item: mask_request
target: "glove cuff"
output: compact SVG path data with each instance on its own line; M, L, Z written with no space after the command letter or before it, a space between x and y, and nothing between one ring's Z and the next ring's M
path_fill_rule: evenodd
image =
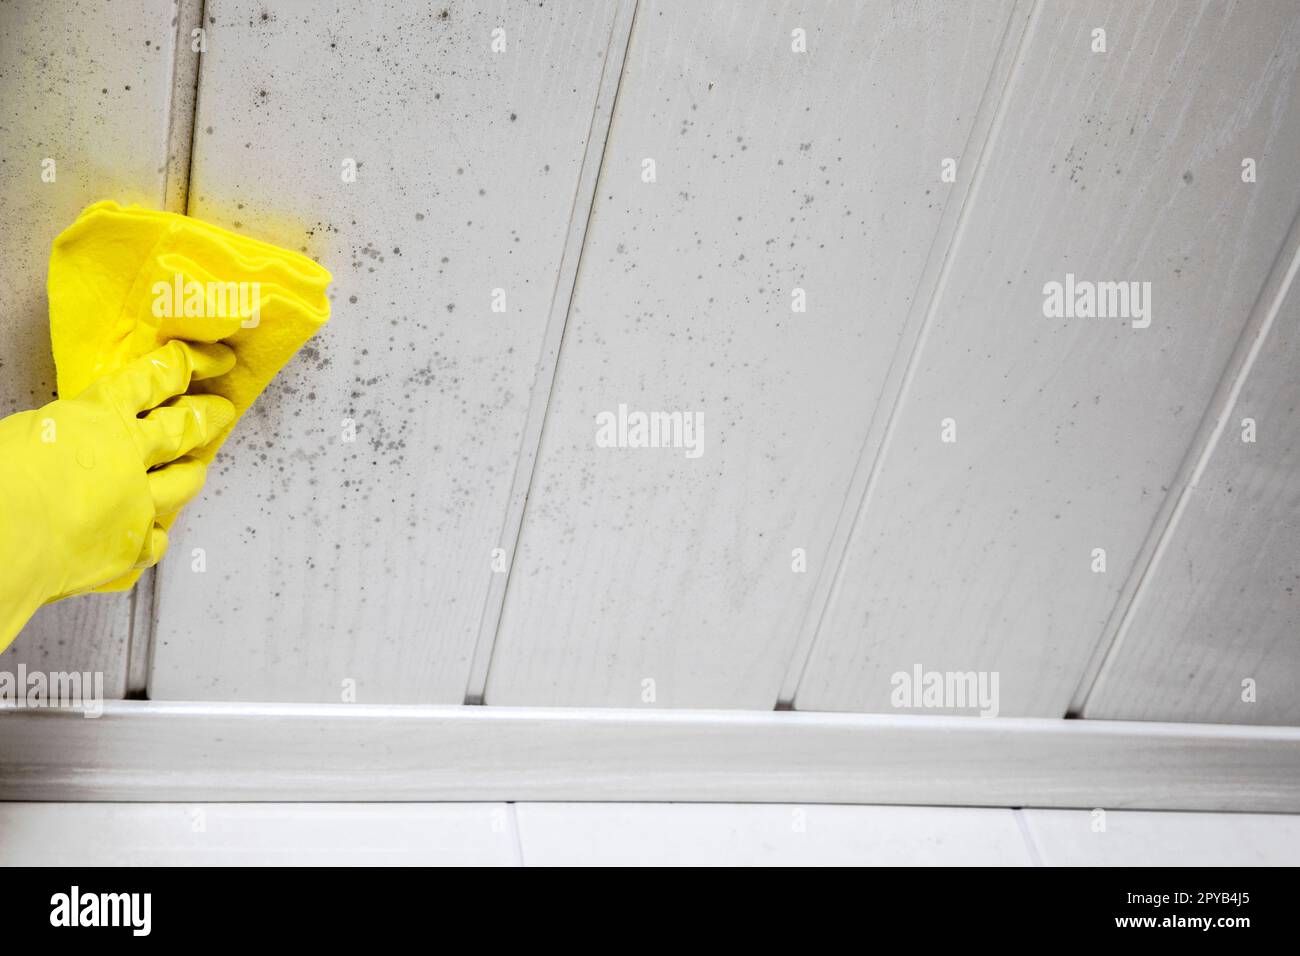
M40 410L24 412L0 420L0 491L0 555L4 556L5 566L0 571L0 652L9 645L37 609L57 593L56 576L51 573L56 563L46 500L37 478L24 467L26 444L40 439Z

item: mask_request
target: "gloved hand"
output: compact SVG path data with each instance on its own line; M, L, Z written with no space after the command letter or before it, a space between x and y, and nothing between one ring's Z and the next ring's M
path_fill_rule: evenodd
M212 442L236 417L231 401L216 395L184 395L191 382L225 375L235 365L235 353L223 344L196 344L174 340L92 383L78 395L0 420L0 651L4 650L39 605L100 586L132 570L156 564L167 547L167 533L156 520L177 511L200 491L207 471L203 462L186 455Z
M328 320L330 272L307 257L179 214L122 206L110 201L92 204L52 244L48 276L51 342L60 396L77 395L96 379L173 340L221 342L234 350L239 361L228 374L207 381L193 391L222 395L233 403L237 415L243 414L297 350ZM95 591L122 591L132 587L141 572L134 570L101 585ZM210 464L225 434L195 452L194 457ZM159 522L164 529L172 524L170 516Z

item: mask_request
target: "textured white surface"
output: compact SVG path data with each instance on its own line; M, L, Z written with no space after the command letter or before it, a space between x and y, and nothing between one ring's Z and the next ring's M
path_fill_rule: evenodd
M520 804L352 803L344 804L0 803L0 866L229 865L412 865L557 866L700 865L704 866L979 865L1117 866L1294 865L1300 860L1300 816L1107 811L1104 832L1093 832L1093 812L890 806L819 806L728 804Z
M1300 261L1300 241L1289 260L1279 264L1290 280L1274 318L1199 477L1138 594L1127 629L1098 680L1084 712L1085 717L1158 720L1200 720L1262 724L1300 724L1300 286L1295 277Z
M613 5L496 3L415 8L401 2L267 8L251 0L208 3L208 50L202 62L190 213L314 255L334 273L332 320L259 398L209 472L208 488L178 523L159 583L159 614L149 689L153 698L340 701L349 686L359 702L462 702L510 488L609 36ZM193 573L189 556L196 547L206 551L206 572ZM506 29L506 51L491 53L492 29ZM492 312L493 289L504 289L507 312ZM342 181L347 159L357 162L356 182ZM345 442L344 420L355 422L356 442Z
M626 3L319 7L208 0L190 211L317 256L336 273L334 320L260 400L214 467L208 490L177 527L161 581L149 693L160 699L326 701L458 703L484 686L489 704L770 710L783 686L800 709L888 713L892 673L914 668L999 673L1001 715L1057 717L1088 685L1088 665L1197 436L1234 346L1300 207L1300 6L1284 0L1244 4L1044 0L1022 45L1011 3L641 2L625 64ZM983 728L1004 777L981 777L989 752L923 726L875 725L867 756L829 723L813 735L825 752L792 754L721 721L593 723L577 712L537 733L495 728L454 752L488 789L530 779L548 795L579 792L583 757L604 761L603 796L632 794L647 764L667 796L738 798L751 783L894 800L1003 801L1028 792L1056 804L1099 790L1112 799L1277 805L1295 793L1275 750L1154 728L1072 762L1041 737ZM1298 314L1293 291L1243 389L1229 429L1178 520L1086 709L1087 716L1277 724L1300 722ZM49 240L91 199L176 201L181 160L168 152L169 109L189 106L174 90L171 2L138 0L122 4L0 4L0 207L7 278L0 285L0 413L44 402L52 386L42 287ZM110 695L122 688L131 600L97 595L42 612L0 665L106 670ZM619 406L704 413L704 455L594 447L595 414ZM1064 277L1152 282L1154 321L1043 319L1041 287ZM401 726L398 745L364 754L394 793L467 786L423 758L461 731ZM317 724L285 734L305 762L283 778L265 725L238 724L242 754L212 742L231 775L262 758L257 787L309 788L323 748ZM141 740L184 752L178 729L152 723L79 785L119 793ZM239 789L198 762L177 786ZM519 548L494 575L492 548L509 544L527 497ZM942 774L915 791L915 740ZM825 781L797 779L807 758L846 771ZM370 727L338 731L350 747L388 740ZM17 743L29 767L50 742L25 732ZM1258 420L1257 444L1236 440L1243 415ZM939 442L944 417L957 420L958 443ZM57 183L39 181L45 157L59 161ZM808 30L808 53L789 50L794 28ZM791 312L791 289L807 291L808 312ZM1107 549L1106 573L1091 572L1092 548ZM506 29L508 52L491 53L493 28ZM955 184L938 178L947 156L958 160ZM1241 182L1242 158L1255 160L1259 181ZM72 741L89 764L100 738ZM147 624L151 598L140 591L135 620ZM1098 26L1109 33L1105 54L1089 49ZM328 785L358 786L337 763ZM1244 678L1256 680L1256 703L1240 700ZM870 755L895 776L868 777ZM481 761L481 740L509 745Z
M966 158L968 135L1010 13L1010 3L900 5L872 0L840 5L832 23L821 5L771 2L742 5L722 1L699 4L642 2L638 12L530 496L487 683L488 704L636 706L652 702L657 706L773 708L813 585L828 559L828 546L898 338L952 186L940 179L943 157ZM687 458L686 448L597 448L596 416L623 406L639 411L702 415L700 456ZM807 28L809 53L791 52L790 30ZM792 312L794 289L807 293L807 312ZM794 571L794 549L806 552L806 572ZM646 159L655 161L655 182L641 179Z
M146 702L118 700L94 720L75 712L0 708L0 799L37 800L580 800L918 804L1228 810L1300 812L1300 729L1140 722L642 709Z
M870 498L855 531L795 702L798 709L890 712L891 675L921 665L928 670L998 673L1002 715L1064 715L1141 544L1178 469L1300 204L1293 158L1300 154L1300 8L1293 3L1215 4L1045 3L1025 47L983 175L971 192L969 219L953 250L931 326L923 337ZM1043 286L1070 273L1081 279L1151 282L1151 327L1133 328L1129 319L1045 319ZM1242 183L1242 157L1257 159L1258 182ZM1108 53L1091 53L1092 30L1108 31ZM957 441L941 442L941 422L955 419ZM1092 571L1096 547L1106 551L1106 572Z
M0 803L0 866L242 866L513 865L518 858L509 807L501 804L186 804Z
M600 866L667 865L759 866L858 865L864 866L941 865L1024 866L1032 862L1011 810L888 806L817 806L721 804L521 804L517 809L524 864L540 866L596 865Z
M1176 813L1106 810L1104 816L1088 810L1029 810L1021 810L1031 839L1044 865L1059 866L1300 866L1300 815ZM1104 822L1104 832L1093 829Z

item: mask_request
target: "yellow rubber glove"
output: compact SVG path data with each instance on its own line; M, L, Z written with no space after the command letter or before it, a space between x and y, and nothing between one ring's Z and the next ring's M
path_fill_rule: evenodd
M226 374L206 381L192 391L218 394L230 400L236 412L227 429L195 456L209 463L239 416L244 413L293 355L329 319L328 271L304 255L227 231L191 217L104 201L89 206L53 243L48 274L51 337L59 396L76 395L92 381L176 338L196 342L222 342L234 350L238 363ZM103 592L130 589L141 573L134 570L97 588ZM205 298L204 293L223 292L219 300Z
M10 643L39 605L92 589L158 561L167 547L167 532L158 522L175 513L199 492L206 476L206 463L190 454L212 443L235 420L235 409L228 399L210 394L184 395L191 383L228 374L236 363L235 353L223 344L193 344L176 340L93 382L78 395L0 420L0 652Z

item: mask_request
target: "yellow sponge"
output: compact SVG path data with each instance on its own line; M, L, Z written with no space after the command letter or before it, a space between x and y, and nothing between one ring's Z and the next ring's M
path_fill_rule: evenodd
M235 351L238 363L226 376L192 384L191 393L214 393L228 398L241 416L295 352L329 319L329 304L325 293L331 274L309 258L178 214L122 206L110 201L92 204L53 242L48 279L51 337L60 398L73 398L97 378L175 338L206 342L223 341ZM233 421L214 442L192 453L208 464L233 427ZM114 591L131 588L141 572L134 572L97 590Z

